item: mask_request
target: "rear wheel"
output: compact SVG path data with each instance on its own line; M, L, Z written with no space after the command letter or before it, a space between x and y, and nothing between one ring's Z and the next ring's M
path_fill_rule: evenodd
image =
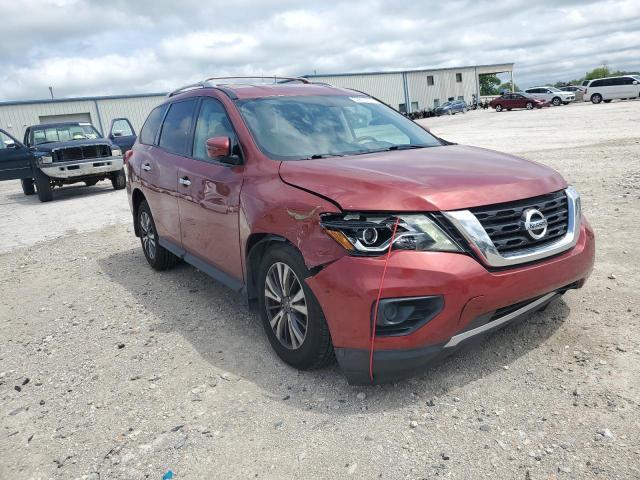
M36 193L34 181L32 178L27 178L25 179L21 179L21 184L23 192L26 195L33 195Z
M40 170L35 170L35 181L38 197L41 202L50 202L53 198L52 187L50 179L47 175L43 174Z
M124 167L117 172L111 174L111 181L114 189L117 190L124 189L126 186L126 177L124 169Z
M554 97L551 103L555 106L559 106L562 102L562 100L558 97Z
M496 112L501 112L503 109L502 105L498 104L495 107Z
M531 102L527 102L526 105L526 109L528 110L532 110L533 108L533 103Z
M603 99L602 98L601 94L597 93L591 96L591 101L593 104L597 104L601 103Z
M177 262L178 258L159 244L159 239L155 225L148 203L144 199L138 207L138 216L137 218L142 248L146 258L151 267L157 270L165 270L174 266Z
M328 327L319 303L305 281L310 275L300 253L291 246L285 244L272 247L263 258L258 275L259 308L265 331L273 348L282 360L293 367L304 370L322 367L333 360L333 348Z

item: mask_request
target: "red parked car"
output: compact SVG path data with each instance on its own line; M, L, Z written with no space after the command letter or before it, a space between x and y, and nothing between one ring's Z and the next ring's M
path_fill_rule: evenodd
M488 104L498 112L505 110L519 109L523 109L531 110L535 108L540 108L551 105L548 102L537 99L523 93L506 93L492 100L492 101Z
M270 343L282 360L299 369L316 368L336 358L351 383L387 382L421 371L429 361L544 306L570 289L580 288L591 272L594 260L594 234L581 211L579 195L554 169L506 154L455 144L440 139L391 108L359 92L290 78L268 86L213 79L172 92L163 104L152 110L132 151L127 154L128 190L135 230L149 264L157 270L167 269L182 259L244 295L260 315Z

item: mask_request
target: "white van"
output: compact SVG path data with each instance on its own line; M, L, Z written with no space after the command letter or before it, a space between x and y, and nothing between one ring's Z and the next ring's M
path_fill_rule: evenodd
M628 99L640 97L640 76L632 75L625 75L627 76L610 77L592 80L587 84L584 96L584 101L590 101L595 104L602 102L608 103L614 99Z

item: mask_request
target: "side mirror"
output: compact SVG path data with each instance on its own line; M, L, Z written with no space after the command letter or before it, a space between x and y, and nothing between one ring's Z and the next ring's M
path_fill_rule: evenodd
M208 157L223 163L234 165L238 165L242 162L239 157L235 155L231 155L231 139L228 137L214 137L205 141Z
M13 141L6 141L5 143L5 147L8 149L17 149L18 147L18 145Z
M634 81L633 84L636 85L640 84L640 82L638 81Z

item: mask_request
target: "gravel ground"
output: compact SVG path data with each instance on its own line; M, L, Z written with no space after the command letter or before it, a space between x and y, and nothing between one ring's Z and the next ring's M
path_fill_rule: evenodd
M558 169L582 192L584 209L597 233L598 255L595 271L584 289L570 292L543 311L404 383L366 388L349 387L336 366L313 372L298 372L282 364L272 352L257 320L243 307L242 298L185 264L162 274L149 269L133 234L125 194L104 187L64 189L60 199L46 205L22 196L16 182L0 184L0 336L0 479L160 479L170 470L176 479L225 478L359 478L623 479L640 478L640 321L638 216L640 200L640 101L550 108L541 111L479 112L426 120L434 132L450 140L514 152Z

